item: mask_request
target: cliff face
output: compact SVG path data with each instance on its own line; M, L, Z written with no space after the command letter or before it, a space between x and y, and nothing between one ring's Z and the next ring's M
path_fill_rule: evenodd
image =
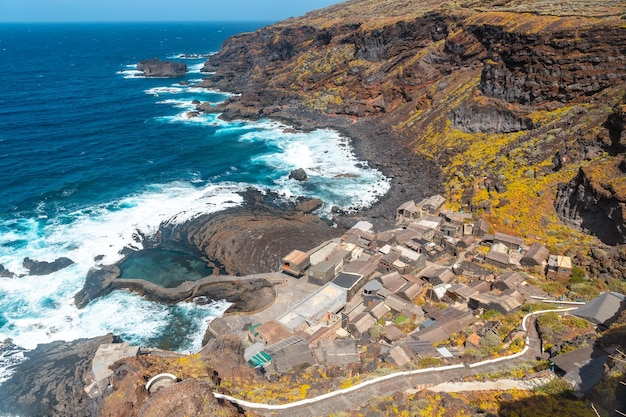
M357 122L367 120L401 138L400 143L417 154L436 159L443 170L447 196L456 206L491 207L489 218L498 228L523 229L529 234L545 237L551 245L550 236L566 234L554 208L556 188L574 178L581 167L595 164L609 149L605 145L606 138L620 143L615 123L610 124L609 116L622 95L626 81L626 38L621 17L626 11L620 1L548 4L539 0L518 1L439 3L433 7L423 2L353 0L249 33L238 35L225 42L222 50L207 61L204 70L215 72L203 84L242 94L219 108L227 117L280 117L298 122L305 114L316 113L317 123L335 127L339 120ZM485 186L485 180L503 182L507 191L495 192ZM577 217L580 205L570 204L569 218ZM533 215L531 208L541 207L542 215ZM619 229L619 218L612 215Z
M604 124L605 129L603 147L606 152L602 159L586 166L581 167L576 177L566 184L561 185L558 190L555 205L559 214L564 220L596 235L604 242L613 245L626 243L626 160L624 156L626 133L624 129L626 118L624 111L624 104L619 104Z

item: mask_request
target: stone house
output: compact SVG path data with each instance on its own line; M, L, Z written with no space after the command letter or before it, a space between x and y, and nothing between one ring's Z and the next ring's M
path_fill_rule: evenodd
M499 243L503 244L512 250L517 250L524 244L524 240L520 237L497 232L494 236L494 244Z
M371 327L375 325L377 321L372 315L366 312L361 312L363 313L358 314L355 318L348 322L347 329L354 337L359 337L368 331Z
M567 281L571 276L573 270L572 265L571 258L567 256L554 255L550 255L548 259L548 263L546 275L548 279L560 281Z
M260 342L266 345L272 345L293 335L289 330L275 320L271 320L259 325L251 326L249 330L249 336L253 342Z
M550 254L548 249L544 246L538 243L533 243L530 247L528 251L525 252L520 261L520 265L527 267L531 267L543 265L547 260Z
M326 283L331 281L335 276L336 270L336 266L334 263L325 261L326 262L320 262L314 265L309 268L308 273L309 281L318 285L323 285Z
M507 268L510 264L510 258L508 253L498 251L494 250L490 250L488 254L487 254L485 258L485 262L497 267L502 268Z
M310 257L307 253L297 250L293 250L286 256L282 258L281 265L281 271L285 273L299 278L303 275L305 271L310 265Z
M498 290L503 291L510 289L516 289L520 286L525 282L524 278L517 272L508 272L499 276L495 281L491 287Z
M421 214L421 209L417 207L414 201L410 200L402 204L397 208L396 217L396 223L409 222L419 218Z

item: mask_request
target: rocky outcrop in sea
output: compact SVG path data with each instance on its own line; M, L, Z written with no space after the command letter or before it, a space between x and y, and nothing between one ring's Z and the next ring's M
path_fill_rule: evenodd
M140 61L137 65L137 70L142 72L145 77L180 77L185 75L187 71L187 67L186 64L182 63L167 61L162 61L157 58L152 58L154 59Z

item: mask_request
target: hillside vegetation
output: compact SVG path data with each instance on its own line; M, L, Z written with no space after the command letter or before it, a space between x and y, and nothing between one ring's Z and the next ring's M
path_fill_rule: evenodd
M590 243L589 233L609 245L623 244L626 238L624 225L626 196L624 176L623 101L626 72L626 4L622 1L453 1L352 0L229 39L221 51L207 62L204 70L216 72L206 84L243 94L220 109L237 117L275 116L296 119L301 112L311 112L331 126L334 120L371 121L397 136L414 153L436 160L443 170L445 193L454 208L483 212L498 230L522 234L528 240L541 241L557 252L580 249L580 243Z

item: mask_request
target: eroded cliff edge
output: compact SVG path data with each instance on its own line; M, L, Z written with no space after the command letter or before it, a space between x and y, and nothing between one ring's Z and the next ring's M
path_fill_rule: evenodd
M558 186L576 178L580 169L595 164L608 152L602 141L608 133L607 121L623 93L626 76L626 38L623 27L624 5L617 1L588 4L552 4L536 1L441 3L433 6L415 2L354 0L228 39L220 52L210 58L203 69L214 73L202 85L242 94L216 108L227 118L273 117L307 128L313 125L335 127L349 134L356 129L355 146L359 147L358 126L376 126L373 131L382 133L370 148L398 147L433 162L442 170L446 196L457 207L482 211L500 228L525 231L527 235L540 236L554 249L566 250L565 240L575 240L576 232L563 225L563 211L555 209ZM605 240L606 234L597 234L606 244L624 243L623 224L616 223L611 234L619 237ZM422 180L426 175L414 172L403 180L408 183ZM582 226L584 231L595 233L595 229ZM217 110L200 105L205 112ZM504 185L494 191L492 183Z

